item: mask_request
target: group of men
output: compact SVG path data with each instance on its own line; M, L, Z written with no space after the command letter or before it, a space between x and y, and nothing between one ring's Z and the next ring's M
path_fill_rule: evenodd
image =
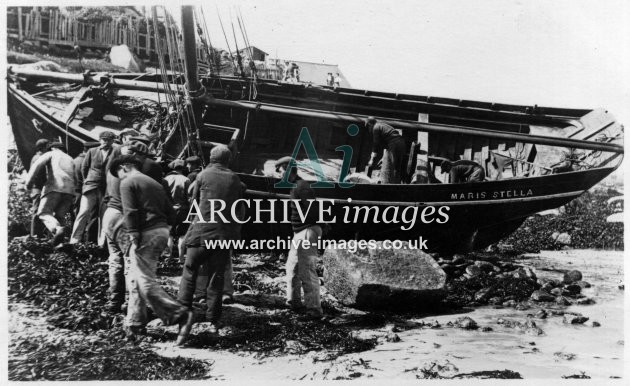
M341 78L339 73L338 73L334 76L333 77L333 73L329 72L330 73L327 73L326 81L326 85L332 87L337 88L341 86Z
M74 159L67 154L64 143L38 140L27 178L27 187L31 189L32 206L35 214L32 219L31 236L41 235L41 223L47 229L56 248L70 248L96 234L100 245L107 245L109 253L109 312L127 312L125 326L130 338L146 333L147 305L167 325L179 323L178 344L183 344L189 335L194 319L192 309L194 297L205 298L210 331L218 329L223 305L231 296L232 251L228 249L207 249L205 240L237 240L242 236L239 221L224 221L220 215L216 222L198 221L200 216L192 216L192 222L187 221L192 203L197 202L202 219L210 218L214 203L221 199L227 208L242 198L246 187L229 167L233 156L228 147L219 144L211 149L208 166L204 168L198 156L171 161L167 175L149 150L150 139L134 130L125 130L118 136L108 131L100 132L99 142L85 144L83 153ZM322 318L319 281L316 271L317 239L322 237L322 229L317 223L317 212L309 209L308 200L316 198L308 182L299 177L295 160L285 156L276 162L276 170L295 186L291 190L291 221L295 240L309 240L310 243L293 243L287 259L287 302L292 309L314 318ZM374 145L369 165L373 165L382 149L386 149L380 178L386 183L400 183L404 169L405 141L394 128L371 117L365 121ZM157 262L170 244L170 256L179 256L183 269L177 300L168 295L156 280ZM473 163L459 164L443 163L442 169L451 174L451 182L484 180L484 169ZM73 228L66 229L66 217L75 207ZM236 216L245 217L243 206Z
M107 130L99 135L99 143L87 143L83 153L73 160L61 142L38 141L27 179L36 215L33 219L33 236L37 235L37 221L41 221L49 232L56 248L70 248L86 239L91 217L95 216L100 224L99 239L109 249L109 302L107 307L110 312L126 312L125 326L128 337L133 339L146 333L147 305L166 325L179 324L178 345L185 344L194 320L192 309L194 297L204 292L207 308L206 320L210 322L209 330L218 330L225 292L231 292L231 250L223 249L210 250L205 247L205 240L227 240L240 238L240 225L235 221L200 222L194 215L190 224L187 220L192 199L197 201L202 218L210 218L212 199L221 200L229 207L244 196L245 186L229 167L232 155L225 145L216 145L211 151L208 165L203 170L198 156L172 161L169 165L170 172L164 176L161 165L153 159L145 137L121 134L120 138ZM319 295L319 280L315 271L317 252L313 242L313 248L301 250L299 246L290 251L287 263L288 300L292 309L313 317L322 317ZM172 255L178 255L184 264L177 300L168 295L156 280L157 263L170 242ZM293 204L295 237L316 240L322 233L313 216L302 221ZM296 168L291 168L289 180L297 184L290 194L306 202L315 195L307 183L299 179ZM76 205L76 215L71 232L65 226L66 216ZM291 162L280 160L277 164L278 170L284 170ZM301 304L300 289L304 289L305 305ZM237 215L244 216L244 206Z
M382 165L380 171L380 181L383 183L398 184L404 181L407 173L407 161L405 157L407 150L406 142L399 132L393 127L381 121L377 121L374 117L368 117L365 122L365 125L372 137L372 151L367 166L372 169L379 157L382 157ZM449 183L481 182L485 180L485 169L475 161L467 160L462 160L454 161L444 160L440 165L442 172L449 174Z

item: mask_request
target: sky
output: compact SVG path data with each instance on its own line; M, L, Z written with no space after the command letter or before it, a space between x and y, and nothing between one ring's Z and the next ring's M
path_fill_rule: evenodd
M357 88L498 102L559 107L594 108L603 106L623 122L630 122L630 2L625 0L587 1L484 1L413 1L405 0L392 2L368 0L322 1L286 0L264 1L242 0L213 0L202 4L213 45L225 49L226 45L217 15L217 9L227 30L230 45L234 48L230 20L234 21L239 47L243 46L236 19L238 9L242 13L250 42L272 56L287 59L338 64L351 85ZM167 6L178 15L177 7Z
M225 39L219 24L218 13L227 28L229 43L234 47L230 21L235 23L239 48L244 45L238 29L236 14L242 12L250 42L272 56L287 59L338 64L351 85L356 88L506 103L559 107L590 108L604 107L624 123L630 122L630 0L474 0L399 0L395 1L373 0L208 0L203 2L186 1L203 8L213 45L226 49ZM109 0L107 5L165 5L179 21L179 5L176 1L135 3L119 0ZM37 1L29 4L52 5L74 5L64 1ZM102 1L83 1L81 5L103 5ZM22 1L8 0L9 5L24 5Z

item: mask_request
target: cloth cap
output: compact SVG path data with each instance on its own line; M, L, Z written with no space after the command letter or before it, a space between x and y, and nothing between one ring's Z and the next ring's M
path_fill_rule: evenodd
M112 139L112 140L117 137L116 136L113 132L109 131L104 131L99 134L99 139Z
M229 163L231 156L231 152L227 146L223 145L217 145L211 149L210 154L210 163L219 163L225 165Z
M119 134L120 137L127 135L138 136L141 134L136 130L132 129L123 129Z
M65 150L65 145L61 142L56 141L56 142L51 143L49 146L49 148L58 148L64 150Z
M36 141L35 146L37 150L44 149L49 146L49 141L46 139L40 139Z
M173 170L184 169L186 168L185 163L185 161L180 159L177 159L169 163L168 167Z
M120 166L130 164L134 165L138 169L142 167L142 161L133 155L122 155L117 157L111 162L109 171L114 177L118 178L117 172Z
M370 123L376 123L376 120L374 116L368 116L370 117L366 118L365 123L366 125Z
M130 137L129 140L135 142L140 142L148 146L150 144L151 140L146 136L142 135L137 135L139 136Z
M149 150L147 145L141 142L136 141L132 141L130 145L129 144L128 149L136 153L143 155L149 155Z

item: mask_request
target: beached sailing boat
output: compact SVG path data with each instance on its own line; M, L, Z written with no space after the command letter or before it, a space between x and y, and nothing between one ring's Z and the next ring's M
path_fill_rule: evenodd
M273 175L272 161L292 153L302 129L307 127L324 171L316 175L303 170L305 179L327 178L332 186L317 189L317 197L333 200L332 215L343 219L343 207L368 206L383 209L389 206L408 207L449 206L449 220L444 223L416 221L411 229L402 232L400 223L385 222L373 212L354 221L333 223L329 237L337 239L390 239L411 240L423 236L430 250L450 252L466 251L487 246L514 232L527 217L542 210L559 207L576 198L615 170L621 162L623 153L623 126L604 109L574 109L513 105L372 91L261 79L254 76L220 76L214 73L198 78L195 26L192 7L182 7L182 33L167 33L169 51L162 54L161 72L152 74L91 73L73 74L15 68L9 68L8 97L9 114L20 157L26 166L34 153L35 140L42 137L61 139L66 142L71 155L79 154L83 142L95 140L102 130L120 131L131 126L140 117L142 127L153 139L152 147L163 162L197 153L206 160L211 147L219 143L227 145L237 153L232 166L247 186L247 197L267 200L290 197L288 189L274 187L279 178ZM338 178L343 155L335 148L344 144L352 146L351 171L358 173L364 169L370 154L370 138L362 122L370 114L400 129L409 146L409 170L422 178L412 184L376 184L365 178L350 188L340 186ZM486 182L450 184L439 170L443 159L455 160L462 159L474 160L486 168ZM249 222L243 226L243 236L249 239L291 235L290 224L270 224L267 212L260 223ZM354 123L359 129L358 135L350 135L347 128ZM152 21L157 25L155 6Z

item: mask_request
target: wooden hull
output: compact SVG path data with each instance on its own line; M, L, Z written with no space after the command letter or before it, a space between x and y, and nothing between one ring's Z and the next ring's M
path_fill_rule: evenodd
M316 189L316 197L336 201L330 206L332 213L324 218L336 217L330 237L337 239L414 240L420 237L425 239L430 250L454 252L481 248L496 242L513 232L528 216L544 210L562 206L577 197L611 173L615 168L601 168L583 171L528 178L465 184L405 185L357 185L351 188L338 187ZM247 198L289 198L287 189L273 189L273 182L264 177L241 174L241 179L248 186ZM291 233L290 224L269 224L270 217L264 214L261 218L264 224L246 223L242 231L249 238L264 238L272 234L288 237ZM408 228L411 223L408 211L407 222L400 212L398 217L386 216L387 220L397 220L389 224L384 223L383 211L390 206L399 206L401 211L407 206L418 207L418 216L410 230L401 230L401 226ZM440 225L437 215L427 216L424 223L421 218L422 210L428 206L447 207L448 221ZM378 216L374 216L375 209L366 217L362 211L357 219L355 207L378 207ZM280 206L275 212L275 220L280 219L282 214ZM252 209L248 215L256 215Z
M329 218L336 217L329 237L335 239L413 240L423 237L429 250L445 252L465 251L484 247L512 233L529 216L540 211L561 206L577 197L614 171L616 167L601 167L575 172L465 184L429 184L421 185L359 184L349 188L335 187L316 189L316 196L321 199L334 200ZM47 110L25 92L9 84L8 91L9 114L21 159L27 165L34 152L34 143L39 138L59 138L68 144L69 153L74 156L79 153L83 142L95 138L90 133L67 125ZM247 186L246 198L263 200L289 198L289 189L275 189L273 178L245 173L239 173L241 179ZM243 235L248 239L268 239L277 237L288 238L292 233L289 223L270 223L270 213L263 213L260 224L250 221L243 226ZM227 109L209 109L211 118L218 124L225 123L226 117L233 117L231 122L247 119L244 113L235 113ZM436 208L447 207L448 221L438 224L435 214L422 221L421 212L430 205ZM242 153L256 153L256 136L251 134L240 143ZM273 128L273 124L265 121L269 116L250 119L252 131ZM408 207L418 207L416 219L411 225L409 212L405 218L401 212ZM369 216L362 214L355 218L355 207L368 206L374 208ZM561 118L543 118L562 121L570 119L569 113L578 115L585 112L581 110L566 110ZM290 155L291 140L287 140L283 148L277 142L270 145ZM386 223L382 215L387 207L399 207L398 214L392 217L393 209L389 209ZM368 147L364 138L353 144L354 148ZM274 215L281 220L282 207L277 205ZM520 115L522 119L529 119L520 112L507 113L506 117ZM293 121L291 125L294 132L303 122ZM360 153L352 163L356 166L362 162ZM310 128L321 123L310 121ZM516 129L509 121L506 127ZM363 159L370 152L364 150ZM331 146L337 146L328 137ZM239 170L249 170L245 165ZM248 214L255 216L252 208ZM32 124L35 119L39 124Z

